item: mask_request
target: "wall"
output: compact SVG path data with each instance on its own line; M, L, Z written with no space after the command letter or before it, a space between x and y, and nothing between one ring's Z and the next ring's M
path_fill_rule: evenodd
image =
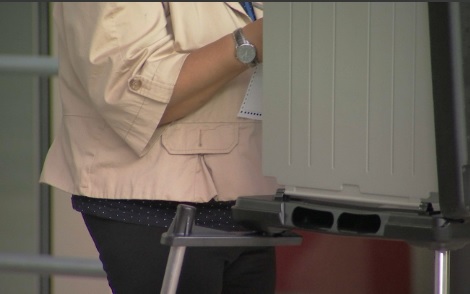
M39 237L38 233L39 213L39 206L37 176L39 167L36 123L37 79L28 75L0 74L0 223L0 252L7 253L35 254L39 252ZM0 3L0 54L34 54L37 49L36 31L34 25L36 3ZM0 294L23 294L38 293L39 285L39 277L35 275L0 272Z

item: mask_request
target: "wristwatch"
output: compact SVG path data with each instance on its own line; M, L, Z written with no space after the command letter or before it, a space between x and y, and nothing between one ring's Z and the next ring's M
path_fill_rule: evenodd
M256 66L258 63L256 56L256 50L255 46L248 41L243 34L242 29L238 28L233 32L233 36L235 41L235 57L241 62L251 67Z

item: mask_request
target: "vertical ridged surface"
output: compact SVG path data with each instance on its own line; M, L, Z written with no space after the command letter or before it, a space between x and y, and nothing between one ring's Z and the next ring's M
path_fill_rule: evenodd
M437 187L428 21L426 3L347 3L286 2L265 4L263 127L264 131L263 146L264 169L266 174L277 176L280 183L285 184L301 194L345 198L384 203L416 202L437 191Z

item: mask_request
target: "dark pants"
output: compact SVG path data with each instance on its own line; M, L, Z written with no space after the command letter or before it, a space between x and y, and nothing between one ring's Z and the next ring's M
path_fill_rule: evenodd
M115 294L160 294L170 247L160 244L161 235L168 230L163 228L118 222L83 214L84 221L99 253L110 286ZM275 293L275 251L273 247L187 247L180 276L177 293L206 294L226 293L261 294Z

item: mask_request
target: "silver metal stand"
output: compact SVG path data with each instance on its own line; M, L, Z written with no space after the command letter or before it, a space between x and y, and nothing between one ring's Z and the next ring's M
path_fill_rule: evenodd
M435 285L434 290L435 288L434 294L449 294L450 284L449 285L450 267L450 250L436 250L435 253Z
M252 231L240 232L228 232L194 226L194 221L196 208L188 205L178 204L176 215L168 231L162 235L161 242L162 244L171 246L169 257L167 263L161 294L172 294L176 293L183 261L186 247L190 246L205 247L216 247L225 246L229 247L240 246L265 246L298 245L302 242L302 237L296 234L289 232L273 235L264 235L261 233Z
M161 294L165 294L176 293L178 283L180 274L185 252L187 247L181 246L177 246L175 247L171 247L167 264L163 283L161 291Z

